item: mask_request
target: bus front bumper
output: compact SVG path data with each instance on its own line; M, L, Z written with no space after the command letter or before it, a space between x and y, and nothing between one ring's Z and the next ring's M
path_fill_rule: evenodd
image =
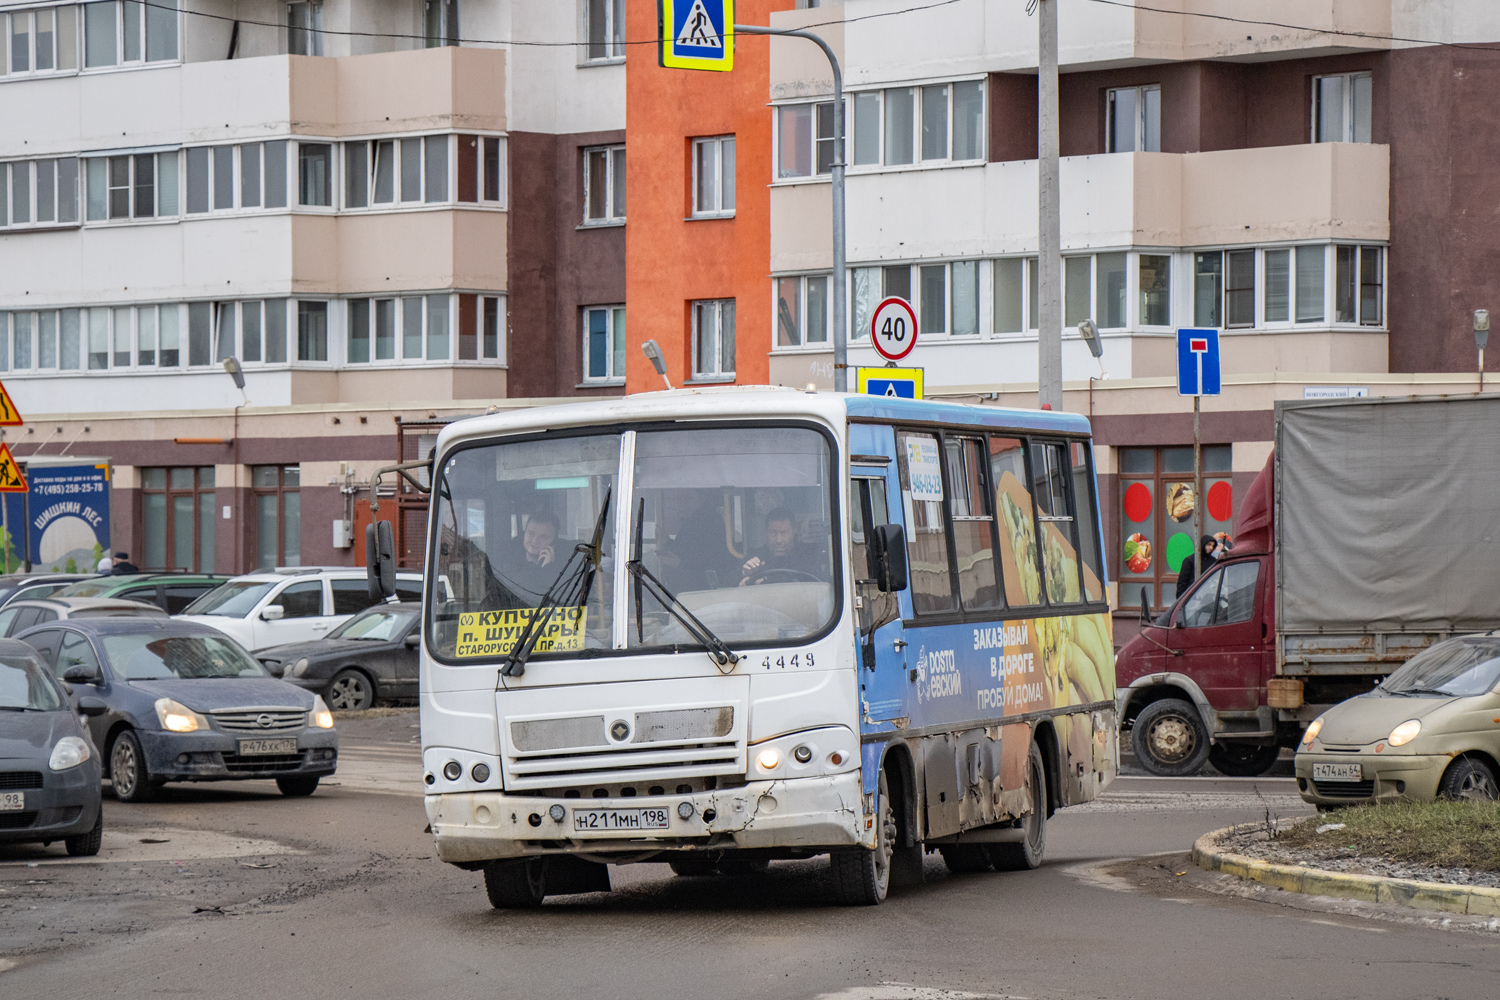
M675 850L771 848L826 849L873 845L874 834L857 770L837 775L753 782L740 787L680 795L574 799L503 794L499 792L463 792L426 795L425 804L440 859L451 864L560 853L632 853ZM575 814L617 810L628 815L655 809L665 811L668 825L665 829L576 829ZM685 819L678 810L684 802L693 807ZM561 806L562 820L553 819L553 806Z

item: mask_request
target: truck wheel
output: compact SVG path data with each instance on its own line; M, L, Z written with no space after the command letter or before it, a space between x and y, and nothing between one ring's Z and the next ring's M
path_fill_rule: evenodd
M1158 776L1177 777L1194 774L1202 768L1208 757L1210 747L1208 734L1196 707L1182 699L1162 699L1147 705L1136 717L1132 730L1132 746L1141 765L1150 773Z
M1020 842L987 844L989 858L997 871L1017 871L1035 869L1041 865L1045 852L1048 799L1045 770L1040 750L1036 743L1031 743L1028 758L1031 810L1023 819L1024 839Z
M891 803L886 774L882 769L878 787L878 812L876 828L876 844L873 850L855 849L836 851L830 856L836 896L843 905L877 905L885 900L889 890L891 862L897 831L894 808Z
M1483 801L1495 801L1500 790L1495 776L1489 767L1480 761L1469 757L1463 757L1453 762L1444 774L1439 787L1440 797L1458 800Z
M1279 760L1280 748L1276 746L1258 746L1232 742L1214 744L1210 750L1208 759L1210 764L1222 774L1234 777L1253 777L1265 774L1271 770Z
M487 896L493 908L500 909L535 909L541 906L545 895L544 858L531 858L526 860L492 862L484 868L484 877Z

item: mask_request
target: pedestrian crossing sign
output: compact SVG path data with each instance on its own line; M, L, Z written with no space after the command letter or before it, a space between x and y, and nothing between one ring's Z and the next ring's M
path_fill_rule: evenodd
M911 399L924 399L924 368L859 367L857 371L856 392L862 394Z
M662 67L714 71L733 70L733 0L658 0L658 18L659 62Z
M29 488L24 474L12 454L7 443L0 442L0 493L7 493L11 492L22 493L27 492Z

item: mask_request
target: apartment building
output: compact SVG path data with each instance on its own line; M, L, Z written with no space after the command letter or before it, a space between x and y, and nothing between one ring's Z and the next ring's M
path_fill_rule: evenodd
M508 0L112 0L81 4L39 2L0 9L0 375L29 425L5 434L19 459L85 452L111 464L111 544L143 567L238 571L265 564L354 563L355 546L332 522L352 520L351 483L419 448L438 423L510 398L622 393L625 321L623 0L512 3ZM231 358L243 372L243 391L223 366Z
M1500 151L1491 119L1500 58L1475 43L1500 41L1500 13L1480 2L1178 3L1168 12L1084 0L1060 0L1060 104L1065 406L1094 418L1116 606L1137 607L1143 585L1153 606L1170 601L1181 551L1191 552L1190 523L1162 501L1192 481L1190 402L1175 395L1175 329L1192 326L1222 329L1225 394L1204 401L1207 527L1228 532L1245 488L1269 455L1274 401L1311 395L1466 392L1477 388L1471 310L1500 304L1500 274L1490 265L1499 247L1487 167ZM832 295L848 295L852 365L882 363L868 345L870 312L883 296L900 295L914 303L922 338L907 362L925 368L929 395L1033 407L1037 373L1037 24L1024 3L958 2L914 10L898 0L800 1L768 12L771 26L811 28L827 41L842 62L846 105L848 288L831 288L830 175L834 149L832 79L822 53L802 39L771 39L765 107L753 111L771 129L769 158L740 135L737 213L769 213L769 242L744 234L734 251L768 264L755 289L740 292L739 355L766 353L770 383L832 386ZM690 112L677 112L678 142L722 126L724 93L708 88ZM1104 353L1096 362L1075 330L1084 318L1101 328ZM1122 561L1126 538L1151 542L1149 563ZM661 297L690 302L698 286L681 275ZM659 93L630 79L630 112ZM757 55L742 37L737 60Z

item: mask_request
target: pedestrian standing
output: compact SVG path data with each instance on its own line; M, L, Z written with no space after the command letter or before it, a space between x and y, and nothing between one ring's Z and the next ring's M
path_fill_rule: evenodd
M1190 557L1184 559L1177 581L1175 593L1175 598L1181 598L1191 587L1195 579L1194 559ZM1218 550L1218 541L1213 537L1205 534L1200 541L1201 563L1202 573L1206 574L1216 561L1214 553Z

